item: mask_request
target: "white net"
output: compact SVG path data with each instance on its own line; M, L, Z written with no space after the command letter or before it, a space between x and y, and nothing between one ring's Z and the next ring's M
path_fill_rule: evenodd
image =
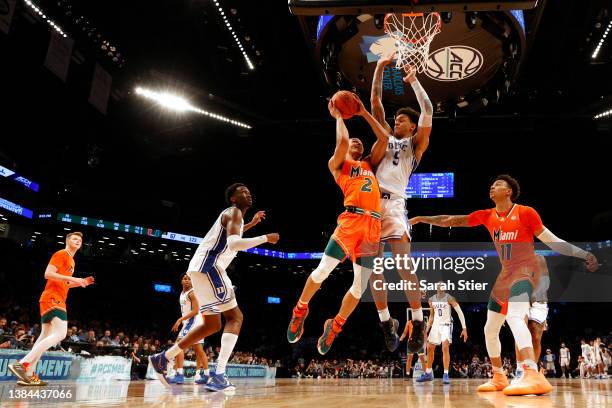
M441 30L441 19L439 13L433 12L426 14L421 13L413 14L387 14L385 18L384 25L385 32L396 41L397 51L396 55L397 57L396 67L399 69L405 69L409 66L413 67L421 74L426 68L430 45L433 39Z

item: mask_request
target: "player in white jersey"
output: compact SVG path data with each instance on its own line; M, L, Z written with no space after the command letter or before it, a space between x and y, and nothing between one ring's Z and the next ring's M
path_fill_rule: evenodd
M583 339L581 341L581 354L582 354L585 371L584 373L587 378L591 378L590 377L593 372L594 365L591 346Z
M211 391L234 390L235 386L229 382L225 373L226 366L238 338L243 319L243 315L238 306L231 281L227 275L226 269L239 251L243 251L267 242L274 244L278 242L279 235L274 233L251 238L242 238L242 233L256 225L265 217L265 212L259 211L248 225L244 225L243 216L252 205L252 198L249 190L244 184L236 183L226 189L226 201L231 206L222 212L200 244L189 265L188 274L191 279L194 291L205 317L204 324L190 331L187 335L165 352L153 355L149 359L161 382L167 385L165 374L168 362L181 352L201 339L219 331L221 327L221 313L225 319L224 331L221 340L221 347L215 371L206 385L207 389Z
M595 341L592 344L592 353L594 357L595 368L596 372L596 378L602 379L607 377L605 374L605 366L603 362L603 354L601 348L601 338L597 337Z
M550 276L545 257L540 255L536 255L537 262L539 267L539 277L537 286L533 292L530 301L530 306L526 317L527 325L531 335L534 352L535 361L539 361L541 354L541 349L542 338L547 322L548 309L547 300L547 294L550 284ZM524 363L521 359L519 349L515 342L516 368L515 377L510 384L515 384L519 382L523 375L524 371L523 367Z
M442 282L436 282L437 293L429 299L430 315L426 332L429 332L427 350L427 365L426 372L421 375L417 380L417 382L433 381L433 373L432 369L436 346L442 345L443 355L443 364L444 368L443 379L443 384L449 384L450 353L449 348L452 341L452 331L453 329L451 311L451 307L456 311L462 326L461 336L466 343L468 337L466 324L464 315L459 304L454 297L445 292L445 284Z
M172 328L173 333L178 331L177 342L187 335L190 331L202 325L203 323L203 317L200 312L199 303L194 293L192 286L190 277L185 273L181 277L182 290L179 299L179 303L181 311L181 317L177 319ZM208 361L203 349L204 338L202 338L193 345L196 356L196 372L194 380L198 384L207 382L209 376ZM174 377L168 379L168 382L179 384L184 384L184 353L180 352L175 358L175 363L174 368L176 373Z
M423 154L428 148L432 124L433 106L426 93L416 77L416 70L409 66L404 82L409 83L415 93L421 112L420 113L411 108L400 108L395 115L394 129L386 122L384 108L382 102L382 84L385 67L394 59L395 53L391 53L378 61L374 74L371 93L371 106L373 115L379 123L383 125L388 132L392 132L384 157L372 157L372 164L377 167L376 176L378 180L381 192L382 223L381 240L389 243L394 256L410 256L410 244L411 238L406 207L406 190L410 176L420 161ZM384 279L383 275L373 275L369 281L385 337L387 348L393 352L399 344L397 333L398 320L391 318L388 308L386 290L374 290L374 280ZM423 345L423 334L424 326L419 289L405 291L412 310L413 329L408 341L408 347L411 352L417 352ZM414 288L419 288L417 276L409 270L398 266L398 272L402 279L413 283Z
M570 363L571 359L570 350L565 344L566 343L562 342L559 352L559 363L561 368L562 374L562 378L570 378Z

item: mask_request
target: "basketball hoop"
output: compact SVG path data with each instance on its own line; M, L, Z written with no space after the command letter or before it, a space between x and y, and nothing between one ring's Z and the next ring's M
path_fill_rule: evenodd
M414 67L418 73L422 73L426 68L430 45L433 39L441 30L441 19L439 13L433 12L427 14L419 13L386 14L384 21L384 29L387 34L396 41L397 51L397 57L396 68L405 70L408 66Z

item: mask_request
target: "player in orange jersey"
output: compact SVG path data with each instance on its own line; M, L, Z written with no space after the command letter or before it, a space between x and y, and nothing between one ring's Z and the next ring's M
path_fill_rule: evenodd
M345 295L340 309L335 318L326 320L322 336L319 338L317 347L320 355L328 352L336 336L341 332L343 324L356 307L365 288L364 284L371 274L373 258L377 255L381 232L380 193L377 181L370 160L384 154L389 134L360 103L360 109L357 115L362 116L372 128L377 138L370 156L362 160L364 149L362 142L356 138L349 139L348 131L339 111L329 102L330 115L336 119L336 146L334 154L328 163L329 169L344 195L345 212L338 217L338 225L327 246L318 267L312 272L294 309L287 333L288 342L294 343L299 340L303 332L304 322L308 312L308 303L324 281L340 262L349 257L353 263L354 277L353 283Z
M39 301L42 327L40 335L29 353L18 362L8 365L11 372L19 379L18 385L42 386L47 384L38 378L35 372L36 364L44 352L64 339L67 333L67 314L66 301L69 289L76 287L86 287L94 283L93 277L81 278L73 277L75 263L73 258L76 252L82 247L82 232L71 232L66 237L66 248L53 254L44 274L47 283Z
M484 330L487 349L493 368L494 375L492 379L478 388L479 392L503 390L505 395L545 394L552 390L552 386L542 374L538 372L531 335L525 320L530 304L530 296L537 284L536 280L540 270L534 247L534 236L560 254L584 259L588 270L593 271L600 267L594 255L564 241L557 237L544 226L538 214L533 208L514 203L520 194L520 187L515 179L507 175L501 175L496 178L489 191L489 196L495 204L494 208L474 212L468 215L416 217L410 220L411 224L424 223L445 227L471 227L483 224L489 231L497 249L502 267L490 295L487 320ZM510 385L502 369L501 348L499 332L505 320L507 321L519 350L524 366L524 374L518 383Z

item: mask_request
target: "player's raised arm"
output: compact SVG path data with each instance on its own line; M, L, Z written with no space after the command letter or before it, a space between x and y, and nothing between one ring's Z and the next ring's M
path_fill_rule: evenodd
M252 228L258 224L266 218L266 214L265 211L258 211L253 217L251 221L247 224L244 225L243 231L245 232Z
M366 110L362 102L359 100L360 109L357 113L357 115L362 116L371 127L377 139L372 147L370 155L368 157L370 164L374 167L378 166L384 157L387 147L388 140L391 135L389 131L371 114Z
M337 178L347 154L349 146L349 133L343 120L340 112L336 109L330 100L328 107L331 116L336 119L336 145L334 153L328 163L328 167L334 178Z
M414 139L416 161L419 163L423 153L427 150L432 127L433 110L433 106L426 92L416 77L416 68L409 66L406 69L407 74L403 81L410 83L410 84L414 91L421 111L419 119L417 132Z
M457 314L461 323L462 327L462 331L460 335L462 337L463 337L464 342L466 342L468 338L467 329L465 318L461 308L459 304L454 297L450 297L449 302L449 303L453 308Z
M548 246L548 247L562 255L579 258L584 260L588 271L593 272L599 268L599 264L597 259L593 254L582 249L557 237L549 230L544 226L539 230L534 232L534 235L542 242Z
M226 216L227 243L228 247L231 251L240 251L246 250L267 242L275 244L279 239L279 235L275 233L260 236L252 238L242 238L240 232L240 226L241 228L243 218L242 213L239 208L232 208Z
M419 223L423 223L437 226L442 227L467 227L471 226L468 221L469 215L439 215L437 216L420 216L414 217L409 220L410 225L415 225Z
M377 63L372 82L371 97L371 104L372 114L377 121L390 133L392 130L391 126L386 121L384 107L382 101L382 86L384 70L387 65L393 61L396 52L394 50L393 52L380 58Z

